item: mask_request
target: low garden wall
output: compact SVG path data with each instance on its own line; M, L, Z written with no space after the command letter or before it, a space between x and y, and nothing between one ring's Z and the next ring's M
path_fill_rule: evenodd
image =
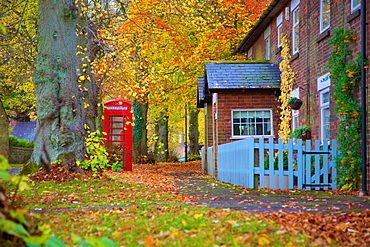
M10 148L9 163L14 164L24 164L28 162L32 154L33 150L33 148L14 147L11 146Z

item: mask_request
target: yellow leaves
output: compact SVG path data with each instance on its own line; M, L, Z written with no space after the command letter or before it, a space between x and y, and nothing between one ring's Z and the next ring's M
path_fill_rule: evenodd
M287 39L287 35L283 35L282 40L282 61L279 65L279 69L282 71L281 78L281 94L279 97L279 102L281 103L280 110L280 117L281 121L280 128L278 134L279 138L283 139L286 142L290 135L291 130L290 128L291 114L291 110L288 105L288 100L292 95L293 86L295 78L295 72L291 69L290 62L290 52L289 45Z
M258 238L257 240L259 245L264 246L269 245L270 243L270 242L266 237L266 235L263 235L259 237Z
M15 185L19 187L17 188L21 191L29 189L29 187L27 183L26 184L27 179L28 178L22 175L16 175L11 178L11 182Z
M203 214L195 214L194 217L196 219L202 218L203 216Z
M0 23L0 30L2 34L3 32L4 36L7 32L6 28L4 24Z

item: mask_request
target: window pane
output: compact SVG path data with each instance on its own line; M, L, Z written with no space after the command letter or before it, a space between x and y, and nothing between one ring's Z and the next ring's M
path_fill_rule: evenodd
M267 37L265 40L265 58L266 60L270 60L270 37Z
M117 128L122 128L123 126L123 122L111 122L110 125L110 127Z
M110 131L111 133L109 134L121 134L121 131L123 130L119 129L111 129Z
M241 135L240 131L239 126L238 124L235 124L233 125L234 133L232 134L237 135Z
M278 28L278 47L282 46L281 45L282 37L283 36L282 29L282 25L279 25Z
M359 6L361 1L362 0L352 0L352 8L355 8Z
M295 11L294 9L293 16L293 23L295 24L299 22L299 9L298 7Z
M299 27L298 25L294 27L294 51L297 51L298 50L299 42Z
M241 112L241 118L240 122L242 123L246 123L247 121L247 112Z
M322 94L322 104L329 103L330 97L330 96L329 92Z
M323 127L323 139L328 140L330 139L330 111L328 107L327 109L323 109L323 122L324 120Z
M110 116L110 121L123 121L123 116Z
M321 0L321 9L322 13L321 14L321 30L323 30L330 26L330 0Z

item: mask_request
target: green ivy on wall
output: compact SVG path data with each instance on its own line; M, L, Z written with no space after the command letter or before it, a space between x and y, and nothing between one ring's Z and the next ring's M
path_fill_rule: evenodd
M335 36L329 40L329 44L333 46L329 64L330 74L331 80L334 86L333 99L336 105L335 110L339 117L339 126L337 132L337 137L340 154L337 158L338 177L337 182L342 190L357 190L361 176L360 172L362 163L361 156L361 106L356 100L356 94L360 79L360 60L361 56L359 55L357 60L354 60L352 56L353 51L348 47L357 39L355 33L349 30L344 30L343 28L339 28L333 32Z

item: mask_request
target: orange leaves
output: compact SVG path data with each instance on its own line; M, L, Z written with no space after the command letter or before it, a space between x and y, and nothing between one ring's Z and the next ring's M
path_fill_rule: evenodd
M349 214L343 213L339 215L330 215L314 214L302 212L297 212L286 215L276 214L263 214L267 217L278 223L283 229L285 231L290 234L302 234L308 237L312 240L311 243L317 245L329 245L335 243L341 246L346 246L355 244L357 246L366 246L370 239L370 210L366 210L359 213L353 213ZM348 203L348 209L352 209L352 204Z
M155 246L156 244L156 240L152 238L154 237L151 236L147 236L144 243L144 246Z
M171 105L175 106L181 104L186 100L195 99L197 82L196 77L202 74L203 65L205 60L216 60L232 58L232 48L240 41L251 26L252 22L256 20L269 1L265 0L259 1L224 0L212 1L173 0L169 1L147 0L141 0L129 3L125 20L117 20L111 29L100 32L101 38L105 40L112 49L112 54L107 53L97 66L97 73L105 76L99 76L106 79L105 85L113 96L120 92L130 99L140 99L150 93L149 102L160 107ZM140 84L140 90L135 86Z

